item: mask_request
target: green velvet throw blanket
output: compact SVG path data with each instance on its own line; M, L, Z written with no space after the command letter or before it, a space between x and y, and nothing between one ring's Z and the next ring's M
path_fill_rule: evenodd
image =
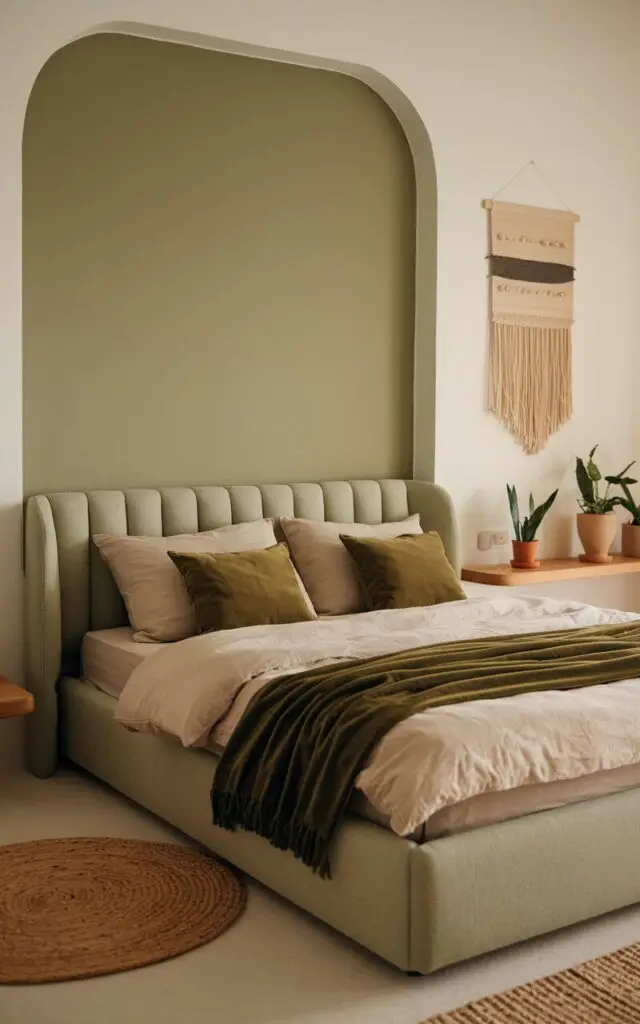
M288 850L323 876L330 876L329 844L346 811L356 779L380 740L394 725L418 712L448 704L548 690L567 690L640 677L640 621L554 632L475 639L423 647L353 662L327 666L273 680L255 695L233 733L217 768L211 794L214 824L228 829L245 828L265 837L277 848Z

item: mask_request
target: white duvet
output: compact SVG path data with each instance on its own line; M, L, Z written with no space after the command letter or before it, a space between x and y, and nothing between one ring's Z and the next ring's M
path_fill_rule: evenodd
M271 679L311 667L461 639L575 628L633 620L639 615L548 598L501 596L477 597L428 608L383 611L277 626L252 627L208 634L169 645L141 663L132 673L117 702L115 719L132 729L171 734L186 746L224 747L252 696ZM417 714L394 727L381 742L357 779L357 788L397 834L409 835L439 810L483 794L495 793L533 784L566 780L640 763L640 679L570 691L550 691L442 707Z

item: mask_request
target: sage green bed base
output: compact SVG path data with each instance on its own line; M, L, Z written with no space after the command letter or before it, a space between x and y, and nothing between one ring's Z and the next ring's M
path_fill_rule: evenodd
M28 722L28 762L33 773L44 778L54 773L60 756L65 756L328 924L402 969L424 973L640 901L640 789L613 795L418 845L368 821L352 818L342 828L332 856L332 880L322 880L288 854L277 850L254 834L225 832L210 824L209 793L216 760L205 751L184 749L169 739L129 732L112 721L114 700L78 679L80 643L86 630L126 624L126 615L115 586L89 539L97 532L157 535L188 532L261 517L293 514L326 520L380 522L419 512L424 529L438 529L451 562L459 569L454 513L447 494L434 485L416 481L359 481L253 487L112 491L33 496L26 505L26 545L28 640L28 686L35 695L36 710Z

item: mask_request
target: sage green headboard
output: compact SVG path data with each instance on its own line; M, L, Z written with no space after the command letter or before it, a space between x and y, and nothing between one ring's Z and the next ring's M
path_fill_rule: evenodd
M459 558L454 510L447 492L430 482L393 480L363 480L284 484L74 492L32 496L26 505L27 641L27 685L35 697L35 711L27 721L27 752L30 769L42 778L53 773L57 762L57 680L62 673L78 673L82 638L88 630L115 627L128 623L124 606L110 574L90 539L96 533L160 536L194 532L264 517L298 516L317 520L374 523L397 520L418 511L424 530L438 530L451 563L459 572Z

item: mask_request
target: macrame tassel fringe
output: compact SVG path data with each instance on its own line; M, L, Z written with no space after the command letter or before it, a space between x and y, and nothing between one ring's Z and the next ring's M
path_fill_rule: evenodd
M571 417L572 408L570 327L547 327L493 322L492 327L489 368L489 408L508 428L519 441L527 454L535 454L543 448L550 436Z

